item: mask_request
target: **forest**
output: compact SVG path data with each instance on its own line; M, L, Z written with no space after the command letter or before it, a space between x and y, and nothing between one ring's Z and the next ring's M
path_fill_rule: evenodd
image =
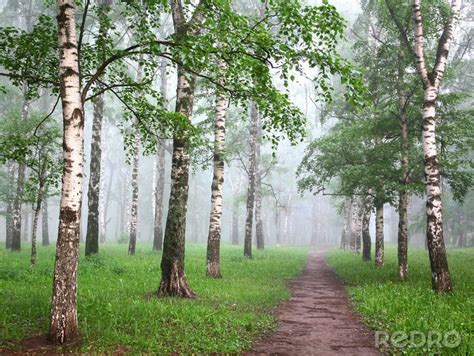
M383 354L474 355L474 0L0 0L0 354L203 354L378 355Z

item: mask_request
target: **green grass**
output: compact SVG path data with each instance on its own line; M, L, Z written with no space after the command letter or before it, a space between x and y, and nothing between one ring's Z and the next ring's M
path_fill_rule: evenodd
M391 351L410 354L427 353L434 353L468 355L474 354L474 248L448 251L449 264L455 292L451 295L437 295L431 291L431 276L429 267L428 252L422 249L412 249L409 254L409 280L405 282L399 282L397 272L397 254L395 248L391 247L386 250L386 262L384 268L376 269L373 263L363 263L359 255L341 251L331 251L328 255L328 263L343 279L346 283L356 309L362 314L366 323L376 330L387 331L392 335L396 331L401 331L407 333L414 331L422 332L427 338L430 331L445 333L452 330L456 331L461 336L461 344L457 348L439 347L435 344L429 347L426 342L424 346L415 347L409 344L396 348L392 345ZM414 341L421 344L419 337Z
M269 248L263 252L255 251L253 260L244 259L241 247L223 246L221 259L223 279L213 280L205 276L205 245L187 245L186 272L190 285L199 296L197 300L160 299L154 298L147 301L143 294L157 289L160 277L159 265L161 254L150 251L149 245L138 245L135 257L127 256L127 246L116 244L102 247L99 255L89 258L81 256L78 275L78 314L82 343L81 351L111 351L119 345L135 352L167 353L172 352L238 352L248 349L252 341L275 328L275 321L271 313L276 303L289 297L286 281L302 272L307 259L307 248ZM23 246L21 254L7 252L2 244L0 250L0 348L17 349L21 339L47 332L54 259L54 247L38 248L38 266L30 272L28 245Z

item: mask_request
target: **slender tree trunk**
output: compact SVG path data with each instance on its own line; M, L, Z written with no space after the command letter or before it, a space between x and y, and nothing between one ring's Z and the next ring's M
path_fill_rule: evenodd
M378 268L384 265L384 216L383 203L376 202L376 228L375 251L375 263Z
M6 249L11 249L12 245L13 225L13 205L14 201L9 193L7 196L6 217ZM15 180L15 165L13 162L9 162L7 168L9 183L9 187L13 187Z
M100 95L95 98L94 105L91 151L90 164L90 173L88 193L88 212L87 229L85 249L86 256L99 252L99 237L100 233L99 222L100 211L99 211L101 180L101 161L102 149L101 145L102 127L104 108L104 102L103 95Z
M420 78L423 82L424 94L422 120L422 142L423 146L427 199L426 203L427 225L427 242L429 251L433 290L442 293L452 291L452 286L443 234L443 222L440 173L436 142L436 108L440 86L446 67L450 48L454 35L454 27L460 13L461 0L452 0L451 4L452 12L445 26L439 41L433 70L429 73L425 59L424 48L424 31L423 26L421 0L413 0L413 13L415 33L415 61Z
M371 246L370 225L370 221L372 210L372 205L370 193L365 197L363 213L362 222L362 232L363 252L362 259L365 261L371 261Z
M265 242L264 241L264 232L263 228L262 209L262 189L260 173L256 174L255 195L255 213L256 235L256 239L257 249L261 250L264 249Z
M216 103L216 115L214 131L214 147L213 170L213 178L211 188L211 208L209 228L207 244L207 275L214 278L221 278L220 265L220 248L221 234L222 214L224 175L224 160L225 138L225 120L227 105L227 100L223 92L218 88ZM221 73L225 71L225 63L222 61L219 65Z
M252 246L253 224L254 211L255 193L257 167L256 166L256 149L258 130L258 115L259 117L258 109L255 103L251 103L250 116L250 131L249 144L250 154L248 168L248 179L249 179L247 196L246 213L245 238L244 241L244 256L252 259Z
M22 206L23 192L24 188L25 172L26 168L24 164L19 164L18 167L17 183L15 199L14 199L12 207L12 230L11 251L21 251L21 240Z
M408 203L409 197L408 193L409 173L409 158L408 117L406 109L407 103L408 101L407 96L402 87L403 83L404 68L400 68L399 75L401 81L398 93L399 97L400 122L402 146L401 169L402 172L400 178L401 188L399 191L399 206L398 211L399 215L398 232L398 262L399 276L401 280L405 280L408 276L408 259L407 255L408 249Z
M261 160L261 145L262 133L260 115L257 115L257 129L258 127L255 149L255 165L256 169L255 174L255 208L256 240L257 249L261 250L264 249L264 235L262 213L262 202L263 198L262 193L262 183Z
M128 255L134 255L135 253L137 236L138 214L138 200L139 186L138 181L139 169L140 147L140 137L139 130L136 130L134 146L134 153L131 184L132 188L132 194L130 214L130 227L129 240Z
M221 229L223 192L224 174L224 165L223 154L225 135L225 119L226 99L221 93L217 98L214 149L214 169L212 185L211 210L209 229L207 251L207 274L214 278L221 278L219 259L220 259L220 251Z
M40 185L37 196L36 204L34 210L34 215L32 227L31 246L31 255L30 259L31 267L34 267L36 263L37 255L36 250L37 236L38 220L41 209L41 204L43 200L43 189L44 189L42 185Z
M63 113L63 128L64 136L63 145L64 167L62 181L58 235L56 251L49 332L50 339L55 342L63 343L78 337L77 306L77 267L79 250L83 173L83 157L84 153L83 134L84 123L83 104L81 100L78 55L77 50L76 29L74 13L74 2L70 0L58 0L59 13L57 18L58 24L60 89Z
M187 146L186 138L173 137L173 147L171 177L171 187L168 212L165 230L161 268L162 275L160 285L158 292L158 296L173 296L193 298L195 294L188 285L184 269L186 216L189 185L189 157ZM182 67L178 65L177 73L178 71L176 102L176 112L181 114L190 121L192 116L195 82L195 78L188 75Z
M363 225L364 205L361 199L362 198L357 198L357 216L355 244L355 249L357 253L361 253L361 246L363 230Z
M48 246L50 245L49 232L48 211L48 207L47 198L45 197L43 198L42 209L42 246Z
M359 205L358 200L355 196L352 200L351 212L350 229L350 247L351 251L356 252L357 248L357 239L359 238L358 234L359 212Z

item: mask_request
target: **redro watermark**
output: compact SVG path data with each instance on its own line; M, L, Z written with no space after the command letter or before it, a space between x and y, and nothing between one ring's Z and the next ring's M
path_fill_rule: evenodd
M451 330L446 332L430 331L426 332L414 331L407 332L403 331L396 331L392 333L381 331L377 331L375 334L375 348L395 348L400 349L411 348L409 349L426 348L429 350L435 348L455 348L459 346L461 342L461 335L455 330Z

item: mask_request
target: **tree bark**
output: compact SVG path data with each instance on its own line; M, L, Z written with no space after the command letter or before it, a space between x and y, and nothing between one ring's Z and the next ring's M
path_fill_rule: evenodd
M216 114L214 132L214 146L213 169L213 178L211 188L211 208L209 228L207 244L207 275L214 278L221 278L220 263L220 248L221 234L222 214L224 175L224 160L225 138L225 120L227 105L227 100L223 92L218 88L216 103ZM219 65L221 73L225 71L225 63L222 61Z
M424 51L424 32L422 18L421 0L413 0L413 13L415 33L415 59L417 70L423 84L424 92L422 120L422 140L424 155L424 161L427 199L426 204L427 226L427 242L429 251L433 290L442 293L452 291L452 286L443 234L443 221L441 192L440 173L436 142L436 109L441 82L445 71L449 52L454 35L454 27L460 12L461 0L455 0L451 2L452 13L446 23L442 34L439 40L434 67L432 71L428 72Z
M370 221L372 210L372 205L370 193L365 197L363 213L362 222L362 236L363 250L362 259L365 261L371 261L371 246L370 225Z
M37 255L36 250L37 234L38 220L41 209L41 204L43 200L43 191L44 189L42 184L41 184L38 191L37 198L34 210L34 215L32 227L31 244L31 255L30 259L31 267L35 267Z
M244 251L244 256L252 259L252 246L253 224L256 180L256 145L258 130L258 118L259 114L256 104L252 102L250 112L250 131L249 144L250 154L248 168L248 178L249 182L248 185L246 209L246 223L245 228Z
M398 92L400 112L400 127L402 143L402 158L400 163L402 172L400 178L401 188L399 192L398 213L398 274L401 280L405 280L408 276L408 193L407 188L409 177L409 164L408 127L408 116L406 111L407 97L403 89L401 87ZM403 71L401 69L399 74L403 75Z
M189 183L189 156L186 143L185 138L173 137L173 147L171 177L171 187L168 211L165 230L161 268L162 273L160 285L158 291L158 296L174 296L191 298L195 297L195 294L188 285L184 269L185 241L186 218ZM195 82L194 76L187 77L184 68L178 65L177 72L177 77L176 112L181 114L190 121L192 116Z
M138 181L139 169L140 147L140 134L138 128L135 133L134 152L133 158L132 177L131 183L132 189L132 193L130 213L130 229L129 238L128 255L135 255L137 235L138 215L138 200L139 186Z
M25 172L26 168L24 164L19 164L17 172L17 179L16 194L13 202L12 209L12 224L11 251L21 251L21 236L22 214L22 204L24 185L25 176Z
M48 246L50 245L49 232L48 211L48 207L47 198L45 197L43 198L42 209L42 246Z
M375 251L375 263L378 268L384 265L384 216L383 203L377 200L376 205L376 228Z
M49 333L50 339L54 342L63 343L78 337L77 306L77 267L79 250L83 173L83 157L84 153L83 138L84 119L83 114L83 104L81 100L79 69L74 11L74 2L70 0L57 0L59 13L57 17L58 25L60 90L63 113L63 130L64 134L63 147L64 167L62 181L58 235L56 250Z
M87 229L85 249L86 256L99 252L99 241L100 229L99 224L100 210L101 170L101 165L102 149L101 145L102 127L104 108L104 102L103 95L100 95L95 98L94 107L91 148L90 165L90 173L88 193L88 212Z

